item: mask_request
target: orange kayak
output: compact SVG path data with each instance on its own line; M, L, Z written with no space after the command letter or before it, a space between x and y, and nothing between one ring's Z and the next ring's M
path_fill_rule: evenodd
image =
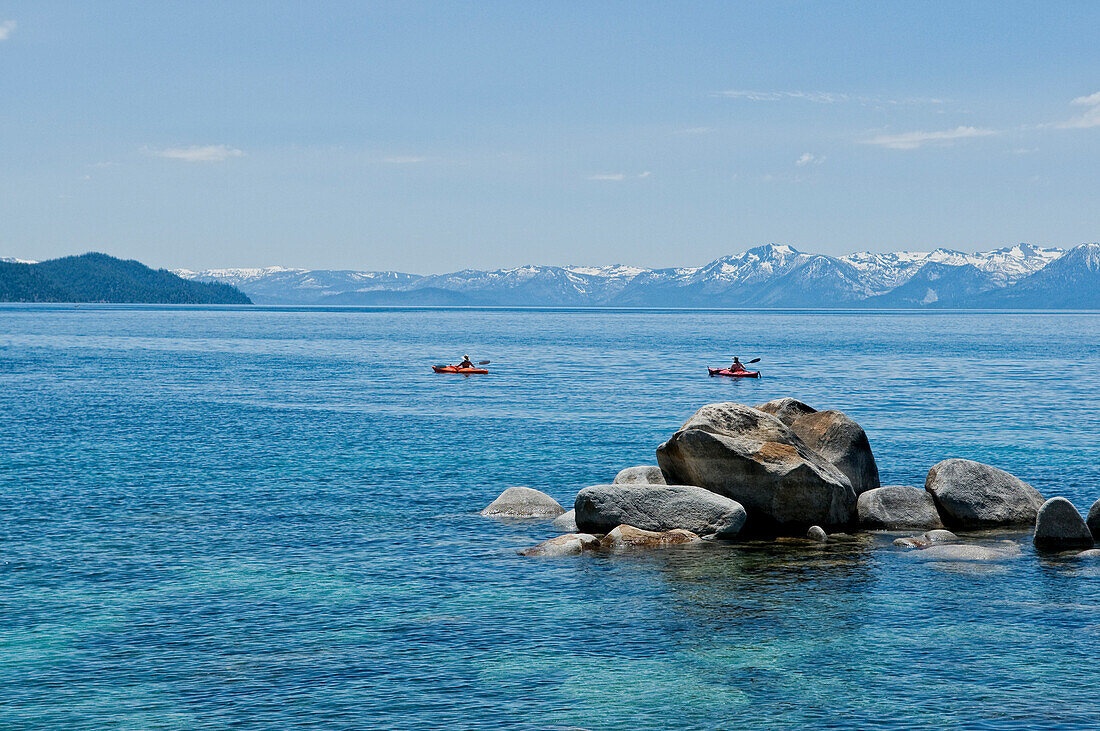
M433 371L437 373L470 374L488 374L488 370L479 368L462 368L452 365L446 366L433 366Z

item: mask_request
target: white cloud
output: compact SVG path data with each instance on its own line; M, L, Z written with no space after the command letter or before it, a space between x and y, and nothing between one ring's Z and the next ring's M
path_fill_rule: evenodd
M795 162L795 165L800 167L812 164L818 165L825 161L825 157L806 152L801 155Z
M6 40L10 37L17 27L17 24L15 20L0 21L0 41Z
M644 171L637 174L615 173L603 173L590 175L587 180L598 181L606 181L621 182L628 179L643 179L648 178L652 175L652 171Z
M880 135L864 140L863 143L894 149L908 150L918 148L926 144L948 145L958 140L994 135L998 132L992 129L963 126L954 129L938 131L918 131L889 135Z
M383 158L382 162L390 164L416 164L426 162L429 158L421 156L392 156Z
M1076 98L1072 100L1070 104L1086 107L1085 111L1077 116L1056 125L1060 129L1080 129L1100 127L1100 91L1089 95Z
M850 95L821 92L779 91L727 90L716 92L714 96L745 99L752 101L777 101L785 99L791 99L830 104L850 100Z
M188 162L220 162L232 157L240 157L244 155L244 151L222 144L218 145L194 146L167 148L156 150L148 150L149 155Z

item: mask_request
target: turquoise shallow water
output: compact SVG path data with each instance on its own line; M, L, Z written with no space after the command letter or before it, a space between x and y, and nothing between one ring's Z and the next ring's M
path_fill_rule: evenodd
M825 547L775 544L714 545L629 556L531 560L514 552L554 534L546 525L485 520L475 513L510 484L537 486L567 503L582 486L609 480L622 466L653 462L653 451L698 405L719 400L755 403L786 395L848 412L868 430L885 482L920 485L929 466L948 455L981 459L1015 472L1048 496L1065 495L1084 511L1100 494L1100 314L720 312L469 310L330 310L0 306L0 727L28 729L291 728L898 728L1079 728L1100 726L1100 571L1064 555L1035 555L1026 534L985 536L1022 542L1020 558L988 566L936 565L895 550L883 534ZM434 375L427 366L465 353L493 360L492 374L478 379ZM734 355L763 358L760 382L707 378L705 369Z

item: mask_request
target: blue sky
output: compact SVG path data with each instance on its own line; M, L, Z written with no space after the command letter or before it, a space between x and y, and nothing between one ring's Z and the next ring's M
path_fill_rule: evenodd
M345 2L0 2L0 255L39 259L96 249L158 266L195 268L270 265L433 272L537 264L695 265L769 241L825 253L945 247L981 251L1023 241L1065 247L1100 237L1100 3L928 2L808 3L489 2L436 4Z

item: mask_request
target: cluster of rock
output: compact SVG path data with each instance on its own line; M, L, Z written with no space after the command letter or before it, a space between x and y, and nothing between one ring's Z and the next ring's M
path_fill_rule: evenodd
M487 516L553 518L555 527L568 533L521 552L525 555L554 555L637 546L672 545L706 539L730 540L747 536L805 536L827 542L831 533L854 530L925 530L908 545L926 550L948 543L951 530L1035 527L1034 540L1038 548L1059 550L1100 541L1100 500L1091 507L1087 522L1065 498L1045 499L1035 488L1003 470L967 459L946 459L930 468L923 489L901 485L881 486L877 465L864 429L841 411L819 411L795 399L785 398L752 407L731 402L703 406L656 450L657 465L624 468L611 483L582 488L569 512L550 497L530 488L510 488L482 512ZM940 553L975 554L1006 555L1006 547L944 546Z

